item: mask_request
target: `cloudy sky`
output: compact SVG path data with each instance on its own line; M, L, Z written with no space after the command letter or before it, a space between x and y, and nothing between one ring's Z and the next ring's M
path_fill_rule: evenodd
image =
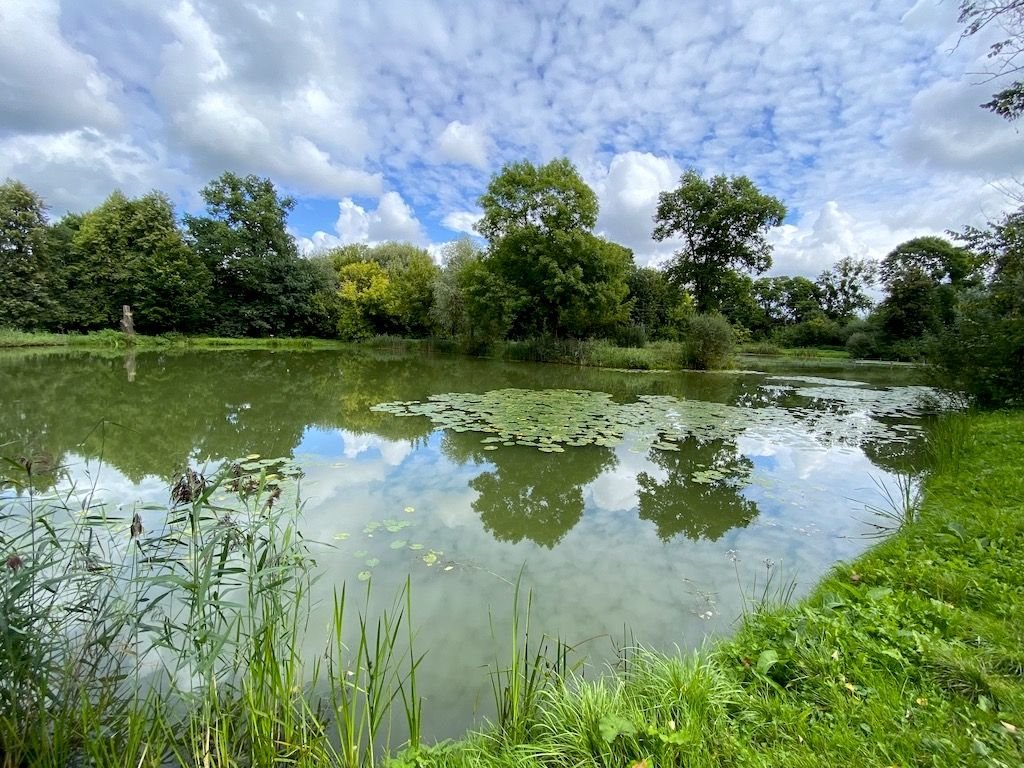
M1016 127L978 108L994 88L982 81L986 40L957 43L956 0L720 0L557 1L439 0L1 0L0 13L0 176L21 179L46 197L53 214L91 208L117 187L131 195L161 188L184 210L200 210L199 188L226 169L268 176L299 201L289 223L304 248L395 239L436 246L472 229L478 196L505 162L568 156L601 197L600 232L635 249L639 263L663 259L673 246L649 240L657 192L674 187L682 170L747 175L790 208L786 223L772 234L777 272L815 275L841 255L880 255L905 238L989 220L1008 207L1005 187L1024 174L1024 145Z

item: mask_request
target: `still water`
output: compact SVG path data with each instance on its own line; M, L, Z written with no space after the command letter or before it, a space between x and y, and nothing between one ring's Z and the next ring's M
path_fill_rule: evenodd
M435 356L342 352L205 351L184 353L148 352L127 356L57 352L0 355L0 455L48 454L68 469L61 484L92 488L112 505L167 501L169 484L180 469L251 455L293 458L301 468L302 529L316 544L319 577L306 651L321 653L331 594L337 586L370 580L375 601L385 606L410 577L417 648L428 651L418 681L425 698L425 734L436 739L455 735L491 714L488 666L504 648L516 577L534 592L532 628L580 645L587 675L597 675L625 640L667 650L691 648L733 629L746 601L760 595L767 576L804 594L835 562L855 556L870 545L872 511L899 474L919 465L922 389L913 369L743 362L754 370L723 373L631 373Z

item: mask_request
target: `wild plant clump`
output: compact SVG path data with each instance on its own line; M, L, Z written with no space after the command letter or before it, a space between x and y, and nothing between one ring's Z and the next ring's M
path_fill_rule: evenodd
M172 485L170 508L142 504L125 510L97 503L92 494L39 495L28 481L18 484L26 493L0 501L0 766L62 765L269 765L284 759L295 765L367 765L397 699L405 708L412 746L418 743L420 709L413 678L420 659L412 654L407 590L375 627L361 615L356 636L345 622L345 589L335 599L332 639L321 660L309 666L300 651L309 614L314 558L297 527L297 470L288 460L249 458L226 465L209 477L194 469L185 470ZM26 474L40 463L21 465Z

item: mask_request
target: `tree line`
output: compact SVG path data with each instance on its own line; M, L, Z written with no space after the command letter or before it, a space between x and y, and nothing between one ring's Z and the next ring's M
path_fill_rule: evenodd
M610 339L625 347L659 340L680 341L704 351L694 359L698 366L735 341L781 346L842 348L854 356L934 361L959 384L996 403L1018 395L1021 374L1004 371L1010 360L1023 369L1021 236L1024 208L981 229L969 227L946 238L923 237L904 242L880 261L844 258L813 279L801 276L761 277L773 264L767 233L785 218L786 206L742 176L703 178L693 170L684 173L677 188L660 194L651 236L680 243L673 257L661 268L636 265L631 250L596 234L598 198L567 159L547 163L511 162L492 178L480 200L483 247L468 238L444 246L440 266L426 250L407 243L354 244L302 257L286 225L294 200L280 194L269 179L225 173L202 189L206 214L177 217L168 196L156 191L132 200L117 190L95 210L49 221L43 199L17 180L0 184L0 325L19 329L75 332L116 327L123 304L133 307L136 329L144 333L199 333L232 336L315 336L356 341L380 334L457 339L467 351L481 352L506 339ZM969 369L989 382L985 387L965 380Z

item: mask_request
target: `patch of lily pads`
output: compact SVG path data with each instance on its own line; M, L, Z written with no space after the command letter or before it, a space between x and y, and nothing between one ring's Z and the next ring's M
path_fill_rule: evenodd
M608 393L583 390L553 390L501 389L482 393L450 393L431 396L426 401L400 401L374 405L371 410L401 416L424 416L440 428L480 434L484 450L523 445L547 453L563 452L568 448L592 445L614 447L628 439L637 449L678 450L683 441L733 440L744 434L771 437L785 436L789 442L809 441L815 444L859 443L870 440L908 442L920 428L907 422L942 407L928 387L871 388L862 383L799 376L784 378L805 385L791 388L799 395L813 401L808 407L783 407L775 405L755 408L659 395L642 395L633 403L616 403ZM774 391L783 388L775 382L764 385Z

